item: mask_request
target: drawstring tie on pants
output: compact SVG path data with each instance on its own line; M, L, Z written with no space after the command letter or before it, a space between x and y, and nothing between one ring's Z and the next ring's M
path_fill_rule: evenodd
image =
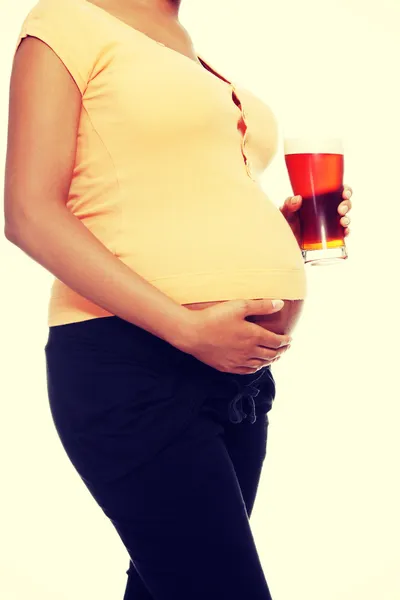
M255 403L254 399L259 394L260 390L253 384L248 384L244 386L244 389L241 389L232 400L229 406L229 418L232 423L240 423L244 419L248 419L252 425L256 420ZM243 399L249 400L250 411L248 414L244 409ZM234 380L239 389L241 388L240 384L235 380Z

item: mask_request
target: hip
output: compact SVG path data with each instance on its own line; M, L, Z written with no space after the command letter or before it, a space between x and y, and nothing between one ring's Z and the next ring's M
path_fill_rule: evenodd
M225 427L231 421L266 415L271 408L275 395L275 382L268 366L251 375L236 375L218 371L176 348L165 341L134 325L115 316L89 320L50 328L48 340L45 347L48 393L51 412L59 437L71 461L84 479L93 477L111 480L147 462L167 445L200 413L213 421L215 427ZM255 384L259 390L253 403L247 396L253 394Z

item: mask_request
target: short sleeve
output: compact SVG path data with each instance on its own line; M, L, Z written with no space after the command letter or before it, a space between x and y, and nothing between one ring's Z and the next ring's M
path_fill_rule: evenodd
M76 7L74 0L70 0L69 5L65 0L61 0L57 3L53 0L40 0L25 18L19 34L14 53L16 52L22 39L28 36L36 37L48 45L63 63L73 78L83 96L95 63L95 55L89 29L85 19L85 14Z

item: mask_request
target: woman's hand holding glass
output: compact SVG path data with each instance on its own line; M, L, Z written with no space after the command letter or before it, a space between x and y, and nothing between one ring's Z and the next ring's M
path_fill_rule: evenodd
M280 210L290 226L300 247L301 242L300 233L300 221L298 212L302 204L302 196L290 196L285 201ZM350 222L349 213L352 208L352 204L351 199L353 192L350 186L344 185L343 195L342 193L343 200L338 207L338 212L341 217L340 223L344 229L344 237L348 236L350 232L349 226Z

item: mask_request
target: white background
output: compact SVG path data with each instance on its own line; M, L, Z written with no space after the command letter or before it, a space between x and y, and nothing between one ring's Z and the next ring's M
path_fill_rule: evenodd
M342 135L345 146L345 182L354 188L351 235L348 241L349 260L338 267L315 268L308 271L309 297L290 352L273 368L279 389L270 417L267 457L252 520L254 534L274 600L400 600L399 369L399 261L400 201L398 187L400 128L399 58L400 54L400 0L287 0L281 3L274 0L185 0L180 19L193 38L197 51L225 76L245 85L273 107L285 135L312 132ZM129 558L112 526L92 499L65 455L52 422L47 399L44 347L47 337L47 304L52 275L1 237L1 296L0 463L1 483L0 510L0 597L5 600L122 600ZM23 20L33 3L29 1L0 0L0 180L4 173L8 108L8 91L13 49ZM277 206L291 193L281 146L262 183Z

